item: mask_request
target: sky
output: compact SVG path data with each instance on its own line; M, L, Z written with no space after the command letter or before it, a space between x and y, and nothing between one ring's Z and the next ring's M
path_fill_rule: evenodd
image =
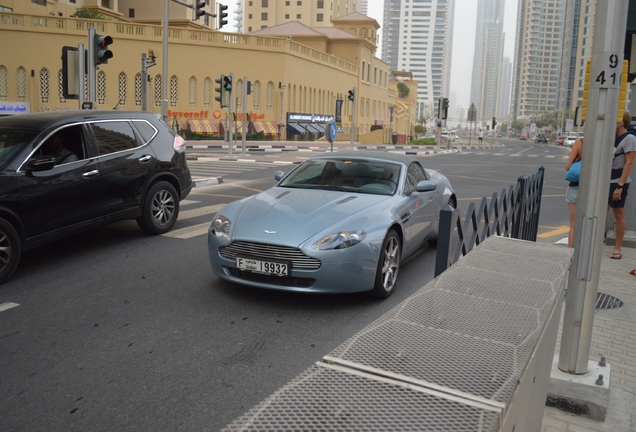
M477 9L478 0L455 0L455 14L453 44L453 55L451 69L450 94L455 94L457 98L456 105L467 109L470 105L470 97L471 75L473 59ZM513 62L514 54L514 43L516 28L517 0L505 0L504 26L505 40L504 55L508 56ZM376 20L380 25L379 44L381 44L384 0L368 0L368 15ZM228 1L229 18L233 18L233 11L236 5ZM381 59L381 47L375 55ZM234 19L230 20L230 24L234 24ZM234 31L233 27L227 31Z

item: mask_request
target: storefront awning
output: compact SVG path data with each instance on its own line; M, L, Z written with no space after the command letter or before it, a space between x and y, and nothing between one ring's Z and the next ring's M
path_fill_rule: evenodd
M205 119L197 119L193 120L187 120L187 128L192 132L206 134L218 134L219 130L217 125L209 120Z
M278 132L278 128L276 122L270 121L252 121L255 133L262 132L266 135L276 135Z
M292 134L304 134L308 133L306 131L300 124L296 123L289 123L287 126Z

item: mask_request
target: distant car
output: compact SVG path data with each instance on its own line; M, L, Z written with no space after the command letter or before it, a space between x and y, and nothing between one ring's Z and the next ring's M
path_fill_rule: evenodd
M538 133L535 137L535 143L542 143L546 144L548 143L548 139L546 134L542 133Z
M0 119L0 282L9 278L17 267L22 251L98 226L126 219L136 219L141 228L150 234L163 234L171 229L179 215L179 202L188 195L192 187L192 179L185 158L185 141L163 122L150 113L113 110L103 111L92 110L88 111L63 111L10 116Z
M565 139L567 137L563 136L561 136L557 138L556 143L558 145L564 145Z
M568 147L572 147L574 143L578 138L582 138L583 137L578 137L574 135L571 135L567 137L564 142L564 146Z
M527 140L527 136L523 135L520 137L520 140Z
M427 242L435 242L438 234L440 209L446 205L456 208L456 196L447 178L438 172L423 168L418 160L409 156L375 151L345 151L313 157L305 161L288 174L278 171L274 177L279 181L275 186L256 195L228 204L214 216L208 234L208 249L211 268L218 277L232 282L255 287L309 293L347 293L369 291L376 297L385 298L393 293L401 263Z

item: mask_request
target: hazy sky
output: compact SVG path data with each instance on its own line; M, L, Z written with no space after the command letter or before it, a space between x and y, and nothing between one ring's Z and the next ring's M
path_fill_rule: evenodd
M455 0L455 13L453 45L453 56L451 70L450 92L457 95L456 105L465 108L469 108L470 91L476 23L477 6L478 0ZM505 36L505 45L504 52L513 62L514 52L514 43L516 27L517 0L505 0L504 30ZM368 0L368 15L376 20L381 25L379 42L381 45L384 0ZM233 11L235 4L227 1L230 19L227 31L234 31ZM381 49L377 50L376 56L381 59Z

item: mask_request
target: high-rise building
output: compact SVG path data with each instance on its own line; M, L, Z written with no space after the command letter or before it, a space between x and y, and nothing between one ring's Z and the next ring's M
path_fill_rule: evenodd
M518 5L517 18L517 25L512 95L511 102L512 115L514 119L531 120L532 115L542 112L551 111L556 111L559 91L559 82L563 50L563 26L566 0L556 0L548 2L528 1L520 1Z
M418 83L417 99L418 105L418 118L426 109L435 111L439 97L448 97L452 54L452 31L455 0L432 0L426 3L410 2L403 0L385 0L384 7L382 41L382 59L388 63L392 71L408 71L413 73L414 78Z
M557 110L574 110L576 106L581 106L582 102L586 62L591 56L594 16L594 0L584 5L582 0L566 0L565 10L562 64L560 75L558 101Z
M509 118L510 112L510 100L512 80L512 64L510 58L504 55L503 59L499 95L499 102L497 112L497 117L502 119Z
M316 0L312 1L292 0L249 0L243 1L242 16L242 32L247 33L292 21L299 21L305 25L314 27L323 26L331 26L332 19L348 15L357 11L359 0Z
M474 103L477 110L477 120L485 120L497 114L497 107L500 103L500 95L501 85L500 80L504 41L503 29L504 7L504 0L478 0L474 55L471 82L471 96L470 103Z

